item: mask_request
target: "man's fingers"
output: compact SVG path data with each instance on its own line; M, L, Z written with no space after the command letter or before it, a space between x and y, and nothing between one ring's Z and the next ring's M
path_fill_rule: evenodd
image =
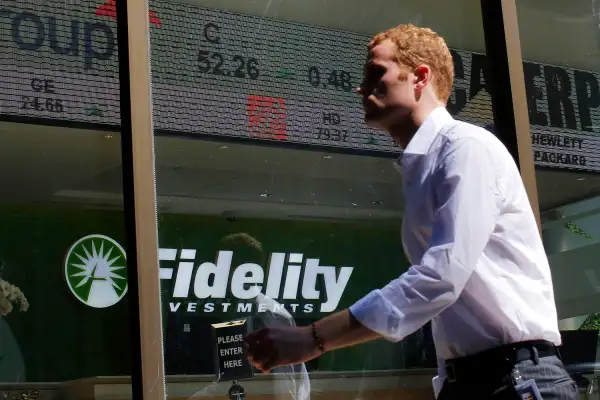
M266 360L266 361L263 365L263 371L264 373L268 373L274 368L278 366L278 364L277 364L279 361L277 356L275 355Z
M264 340L267 333L266 329L260 329L262 330L252 332L248 334L244 337L244 344L247 348L250 355L254 355L254 354L259 343Z
M245 338L245 342L248 348L248 360L254 367L267 374L273 367L277 361L278 356L278 352L272 339L268 334L268 330L266 328L259 331L254 332Z
M277 359L277 355L272 353L270 353L263 358L257 360L253 359L253 361L252 365L253 365L264 373L269 373L271 369L273 369L276 365Z
M256 346L255 351L253 351L252 356L253 360L258 363L264 366L266 362L277 355L277 351L274 346L272 341L268 340L260 342L260 345Z
M255 361L250 355L248 359L251 365L259 370L263 371L262 370L262 365L256 361Z
M245 336L244 341L250 346L251 346L257 342L263 340L268 333L268 328L263 328L261 329L250 333Z

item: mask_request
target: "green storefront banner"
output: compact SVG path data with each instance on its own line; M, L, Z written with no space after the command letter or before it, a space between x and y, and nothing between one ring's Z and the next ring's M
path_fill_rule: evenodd
M349 306L371 290L382 286L405 271L408 266L401 249L399 221L387 223L341 223L240 219L233 222L217 217L161 215L159 226L161 293L166 352L167 373L212 374L211 346L202 345L209 342L210 324L248 315L257 321L256 328L267 313L284 309L298 324L306 324L315 319ZM101 375L126 375L130 373L129 302L134 300L128 295L122 267L127 265L117 249L126 248L122 212L112 211L76 210L57 207L0 208L2 223L0 230L0 278L20 288L30 305L26 313L15 310L0 320L14 338L20 354L12 355L13 361L0 359L0 381L15 381L7 371L3 376L3 362L8 370L11 362L23 366L27 381L61 381ZM314 367L323 370L348 370L400 368L405 366L404 345L380 342L323 356ZM255 301L258 292L275 300L279 306ZM374 351L385 356L373 357Z

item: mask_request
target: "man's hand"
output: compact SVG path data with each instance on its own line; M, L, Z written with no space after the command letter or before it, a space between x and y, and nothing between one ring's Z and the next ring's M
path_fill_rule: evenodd
M251 333L246 336L245 341L249 354L249 362L258 369L265 373L277 367L303 363L317 357L320 353L312 336L312 332L311 327L295 327L271 326Z
M263 372L268 372L276 367L303 363L319 356L321 353L316 344L312 334L312 326L302 327L294 327L274 326L265 328L248 334L245 339L245 343L248 348L250 363ZM343 310L315 322L316 330L319 336L323 340L324 350L329 351L377 339L381 337L378 333L371 331L354 318L348 310Z

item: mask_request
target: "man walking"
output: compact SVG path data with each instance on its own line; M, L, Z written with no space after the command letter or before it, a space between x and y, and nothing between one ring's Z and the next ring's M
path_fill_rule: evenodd
M451 91L454 74L452 57L443 39L431 30L410 25L401 25L374 37L369 44L363 84L358 90L363 99L366 123L386 131L404 150L398 163L403 175L405 209L402 229L404 250L412 265L409 270L383 288L371 292L348 309L324 318L307 327L291 328L266 328L248 335L246 340L250 361L265 373L277 366L305 362L328 351L383 337L395 341L401 340L431 320L440 374L434 380L434 389L439 399L520 399L522 394L539 392L544 399L577 399L578 390L564 368L555 347L561 343L550 270L534 216L516 164L504 146L493 134L479 127L454 120L445 109Z

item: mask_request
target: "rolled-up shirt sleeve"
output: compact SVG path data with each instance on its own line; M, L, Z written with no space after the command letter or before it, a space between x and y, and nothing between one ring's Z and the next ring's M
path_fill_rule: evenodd
M501 206L496 173L488 147L477 138L465 137L446 144L432 174L435 210L435 215L429 247L418 264L411 266L405 273L382 288L374 290L350 307L350 311L355 318L368 328L393 341L398 341L414 332L455 302L466 285L494 230Z

